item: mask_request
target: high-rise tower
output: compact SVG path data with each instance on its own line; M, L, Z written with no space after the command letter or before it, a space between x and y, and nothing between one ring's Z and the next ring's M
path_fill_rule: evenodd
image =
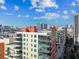
M79 41L79 14L75 14L74 17L74 24L75 22L74 29L75 29L74 32L75 32L74 35L74 42L76 45Z

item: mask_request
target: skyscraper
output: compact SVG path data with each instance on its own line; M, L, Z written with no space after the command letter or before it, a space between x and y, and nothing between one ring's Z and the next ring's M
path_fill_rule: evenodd
M79 41L79 14L75 14L74 17L75 22L74 20L75 25L74 23L75 26L74 27L75 30L73 31L75 32L74 37L74 42L76 45Z

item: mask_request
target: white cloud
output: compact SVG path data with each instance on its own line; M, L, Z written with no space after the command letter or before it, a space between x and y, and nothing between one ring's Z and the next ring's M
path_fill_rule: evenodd
M6 2L4 0L0 0L0 3L3 4Z
M17 12L19 10L19 6L15 5L14 8Z
M79 6L79 0L74 0L71 4L71 6L75 6L73 7L78 6Z
M58 18L60 15L56 13L46 13L45 16L47 17Z
M18 14L17 17L20 17L25 18L23 17L27 18L30 16L28 14L24 15Z
M75 1L71 3L71 6L76 6L77 4Z
M76 11L75 10L71 10L71 13L76 13Z
M35 8L44 8L42 9L47 8L53 8L51 7L55 8L58 8L59 7L56 3L56 1L52 0L54 1L50 0L31 0L32 7Z
M24 2L27 0L22 0Z
M6 6L2 5L0 7L2 10L7 10Z
M58 8L58 4L57 6L56 2L54 2L51 0L42 0L41 4L42 4L43 7L51 7Z
M38 17L34 17L34 19L48 19L46 20L53 19L51 20L56 19L61 19L66 20L64 19L69 19L69 15L67 14L62 15L58 13L47 13L43 16Z
M43 16L39 17L34 17L34 19L55 19L60 17L60 15L56 13L47 13Z
M63 13L65 14L68 14L68 11L66 10L65 9Z
M36 12L45 12L45 10L43 9L36 9Z

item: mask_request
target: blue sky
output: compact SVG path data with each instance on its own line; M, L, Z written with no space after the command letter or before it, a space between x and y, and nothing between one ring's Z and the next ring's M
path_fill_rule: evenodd
M74 14L79 12L79 0L0 0L0 24L6 25L21 26L33 25L41 23L45 23L55 25L62 25L73 24L74 19L73 16Z

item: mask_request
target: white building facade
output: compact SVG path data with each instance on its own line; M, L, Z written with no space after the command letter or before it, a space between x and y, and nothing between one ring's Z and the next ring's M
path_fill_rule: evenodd
M15 55L15 59L51 59L51 42L52 44L51 39L50 35L51 37L51 31L50 33L44 32L18 32L16 33L17 37L15 43L16 41L15 45L16 43L15 48L16 51Z

